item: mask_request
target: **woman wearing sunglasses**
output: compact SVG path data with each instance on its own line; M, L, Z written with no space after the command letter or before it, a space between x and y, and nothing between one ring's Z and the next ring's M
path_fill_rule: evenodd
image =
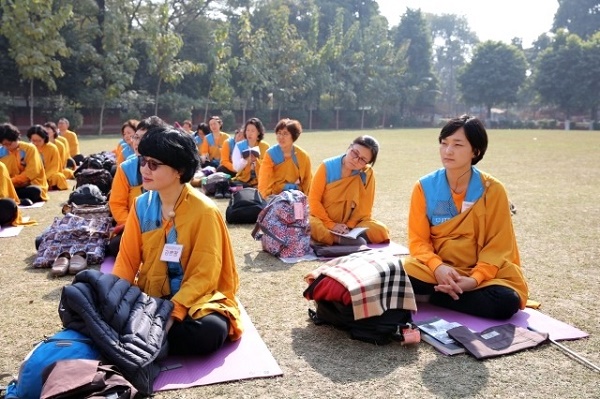
M319 166L314 176L310 190L309 198L311 234L313 240L326 245L338 244L347 245L358 245L368 243L380 243L389 242L389 230L383 223L372 218L372 212L375 194L375 177L373 169L379 150L379 145L376 139L367 135L363 135L356 138L343 154L324 160ZM341 236L356 227L362 227L368 229L355 239Z
M238 277L229 234L222 216L214 202L188 184L199 164L199 157L194 140L189 134L171 127L157 127L149 130L141 139L138 147L140 171L145 192L136 199L127 219L113 273L140 287L148 295L170 299L175 307L167 324L169 353L181 355L204 355L218 350L227 339L238 340L243 332L239 310L235 297L238 287Z

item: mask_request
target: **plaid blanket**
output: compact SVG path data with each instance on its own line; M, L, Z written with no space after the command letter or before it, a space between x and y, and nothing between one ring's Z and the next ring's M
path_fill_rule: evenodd
M346 287L350 292L355 320L380 315L388 309L402 309L416 311L416 301L411 283L403 268L399 258L384 249L378 249L353 254L333 259L307 274L304 278L309 285L321 274L328 276L336 280Z

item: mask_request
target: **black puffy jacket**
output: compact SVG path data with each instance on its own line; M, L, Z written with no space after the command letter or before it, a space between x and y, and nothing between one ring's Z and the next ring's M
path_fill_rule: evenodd
M111 274L104 274L96 270L85 270L76 275L72 284L63 287L59 307L59 314L64 327L73 329L89 336L99 349L106 362L117 366L125 378L133 384L142 395L150 395L153 391L153 383L161 368L155 361L167 354L165 327L174 306L171 301L149 296L125 280Z

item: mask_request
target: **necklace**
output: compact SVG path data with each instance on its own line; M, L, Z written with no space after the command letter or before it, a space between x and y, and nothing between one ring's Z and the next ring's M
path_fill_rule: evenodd
M451 190L456 194L460 194L465 190L461 190L459 193L458 190L459 182L461 178L471 171L470 167L468 170L467 170L456 179L456 182L454 187L455 188Z

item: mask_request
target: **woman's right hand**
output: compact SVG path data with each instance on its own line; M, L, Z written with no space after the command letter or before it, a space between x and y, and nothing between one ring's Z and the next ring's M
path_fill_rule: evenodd
M333 231L340 234L345 234L349 232L350 230L346 224L340 223L336 223L332 230Z
M438 284L434 288L436 291L445 293L449 295L456 300L458 299L458 295L463 293L462 289L458 283L461 279L461 275L452 267L446 264L442 264L435 269L434 275Z

